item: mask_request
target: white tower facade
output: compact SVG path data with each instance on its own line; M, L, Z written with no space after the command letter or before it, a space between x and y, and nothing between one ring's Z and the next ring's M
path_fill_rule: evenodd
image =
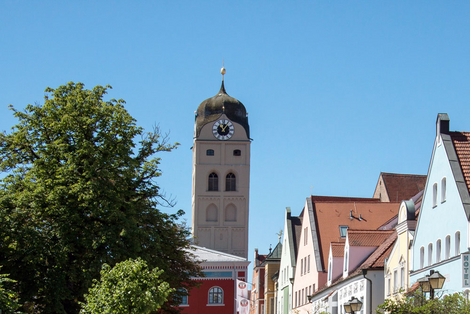
M246 258L248 253L249 192L250 172L250 150L251 140L249 136L249 127L247 114L244 105L239 101L226 94L223 80L222 85L218 94L204 101L199 105L196 115L193 149L192 215L192 234L195 244L212 249Z

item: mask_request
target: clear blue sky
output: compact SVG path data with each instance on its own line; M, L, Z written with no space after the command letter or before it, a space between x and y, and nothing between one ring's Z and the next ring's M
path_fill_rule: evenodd
M297 216L309 194L344 196L371 197L380 172L426 174L434 141L436 113L447 112L451 120L451 130L470 130L470 1L18 1L2 0L0 4L0 130L8 130L15 122L7 108L10 103L20 110L30 103L43 103L44 89L48 86L54 88L69 81L82 82L89 88L108 84L114 87L109 96L126 100L128 110L146 130L157 124L181 145L176 151L162 155L163 176L157 181L167 193L177 198L177 207L166 211L185 210L190 225L192 152L194 113L200 103L219 92L221 77L219 71L224 59L227 72L225 79L227 93L244 103L249 113L252 142L250 213L250 261L256 246L262 254L277 243L277 231L283 228L285 207L289 205Z

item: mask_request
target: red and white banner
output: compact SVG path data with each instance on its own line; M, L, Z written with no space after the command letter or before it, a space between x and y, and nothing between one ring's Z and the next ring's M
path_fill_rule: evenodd
M249 312L249 305L248 294L248 290L247 283L243 281L237 279L237 311L241 314L248 314Z

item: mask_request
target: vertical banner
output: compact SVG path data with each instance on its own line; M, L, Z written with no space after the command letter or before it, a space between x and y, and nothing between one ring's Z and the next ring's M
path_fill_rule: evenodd
M463 253L462 255L461 253L462 265L462 287L470 287L470 277L469 279L470 273L470 253Z
M247 298L248 298L248 290L247 283L243 281L237 279L237 311L241 314L248 314L249 312L249 302Z

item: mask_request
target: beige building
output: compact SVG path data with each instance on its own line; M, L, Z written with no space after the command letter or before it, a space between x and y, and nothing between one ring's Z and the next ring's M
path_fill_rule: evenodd
M250 147L251 143L247 113L245 107L241 102L227 94L222 79L222 85L218 94L202 102L196 111L193 150L192 215L192 235L196 245L247 258L248 250L249 189L250 175Z

